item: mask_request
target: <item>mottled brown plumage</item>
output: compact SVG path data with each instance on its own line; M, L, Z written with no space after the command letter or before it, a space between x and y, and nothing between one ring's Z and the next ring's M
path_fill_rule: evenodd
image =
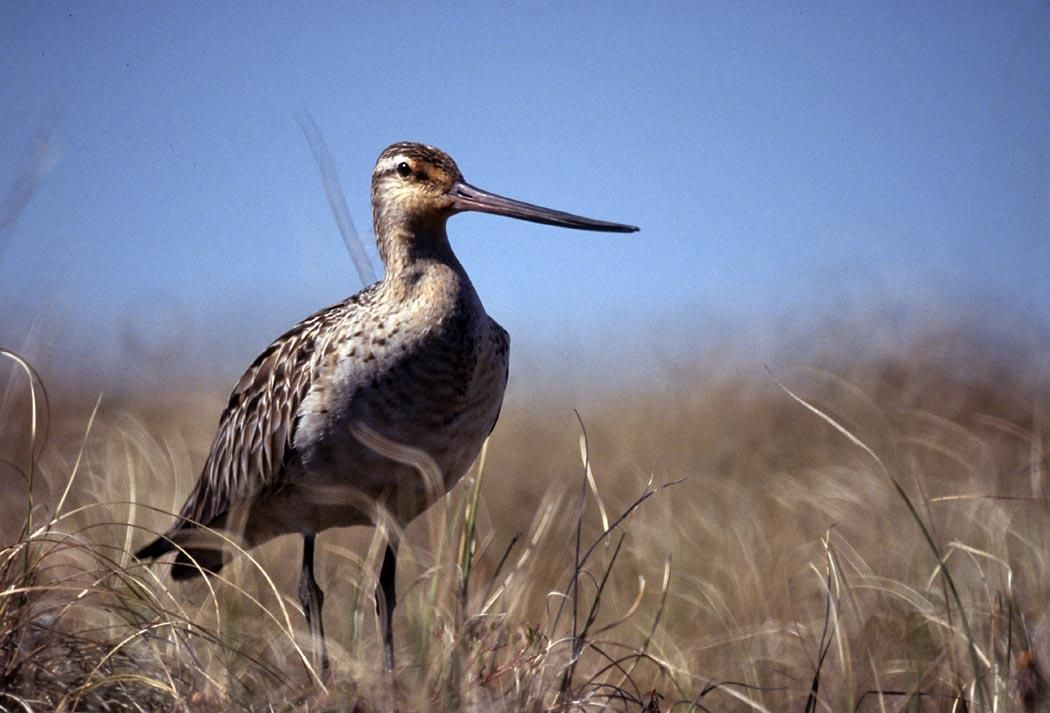
M379 156L372 178L373 221L385 273L382 280L338 304L312 315L276 340L250 366L232 392L200 478L170 530L137 552L139 558L154 558L179 548L171 573L177 580L220 570L229 554L214 529L225 529L249 547L286 532L302 532L305 546L299 595L325 662L320 614L323 596L313 577L313 536L328 527L375 523L383 512L404 525L452 486L469 468L498 417L507 380L509 336L488 314L449 244L444 223L456 212L476 210L579 229L627 232L636 228L587 219L503 198L468 185L453 160L438 149L420 144L398 142ZM384 612L387 666L394 666L389 620L394 604L393 583L397 541L391 541L384 560L376 600Z

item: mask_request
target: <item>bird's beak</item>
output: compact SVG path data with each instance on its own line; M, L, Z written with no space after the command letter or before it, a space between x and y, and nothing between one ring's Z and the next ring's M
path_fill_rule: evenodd
M477 211L506 216L533 222L583 230L629 233L639 231L638 227L592 219L546 208L504 197L478 188L460 180L454 183L448 193L454 200L453 209L457 211Z

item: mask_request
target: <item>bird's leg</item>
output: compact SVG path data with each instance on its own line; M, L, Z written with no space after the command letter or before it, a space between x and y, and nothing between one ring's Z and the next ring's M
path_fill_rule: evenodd
M324 634L322 618L322 610L324 599L324 594L317 583L314 576L314 549L315 533L303 533L303 559L298 591L299 597L311 634L314 653L320 656L321 675L323 680L327 680L330 673L330 666Z
M398 544L396 540L388 540L380 572L378 585L375 593L377 613L381 621L385 656L385 664L388 676L392 676L394 669L394 654L392 630L392 617L396 601L395 583L396 577L396 561Z

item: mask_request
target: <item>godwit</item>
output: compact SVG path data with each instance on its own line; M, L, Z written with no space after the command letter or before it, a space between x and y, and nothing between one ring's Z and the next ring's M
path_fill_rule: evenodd
M135 553L141 559L155 558L180 547L170 573L177 580L218 572L230 554L211 530L230 529L250 547L287 532L304 536L298 595L325 672L329 668L321 616L323 593L315 580L313 567L315 534L329 527L372 524L385 512L400 526L409 522L462 477L496 423L508 378L509 334L488 315L446 237L446 219L462 211L480 211L574 229L633 233L637 227L594 220L509 199L469 185L450 156L431 146L397 142L381 152L372 175L373 218L379 253L385 267L383 279L342 302L310 316L273 342L250 366L232 392L201 475L171 529ZM395 603L396 535L389 535L375 596L382 626L386 668L394 671L391 619Z

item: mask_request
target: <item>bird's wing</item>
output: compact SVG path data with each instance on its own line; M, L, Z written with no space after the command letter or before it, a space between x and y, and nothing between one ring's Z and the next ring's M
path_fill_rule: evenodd
M320 311L304 320L273 342L252 364L238 382L221 417L218 429L200 479L181 510L179 519L168 535L197 523L208 524L235 506L248 504L261 494L280 485L283 469L292 451L299 409L317 375L318 366L335 346L329 336L337 323L353 316L358 303L369 296L370 288L341 303Z

